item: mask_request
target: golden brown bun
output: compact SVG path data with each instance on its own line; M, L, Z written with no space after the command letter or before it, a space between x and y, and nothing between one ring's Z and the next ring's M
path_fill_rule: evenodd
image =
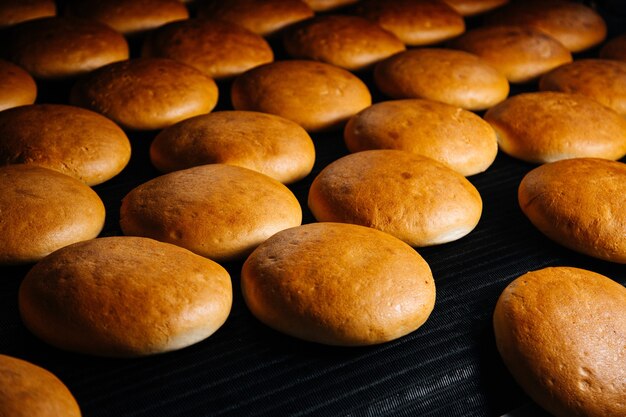
M327 11L345 6L356 3L359 0L303 0L312 10L316 12L323 11Z
M540 90L547 90L581 94L597 101L614 110L622 116L626 116L626 62L606 59L582 59L557 68L541 77L539 85Z
M499 25L521 25L528 26L546 33L559 41L572 52L579 52L601 43L605 39L607 32L606 24L600 15L591 8L580 3L562 0L526 0L513 2L490 15L487 21L492 24Z
M291 183L303 178L311 172L315 159L315 150L313 142L305 130L296 123L278 116L263 113L242 111L222 111L192 118L179 123L164 130L151 142L150 157L154 166L164 173L188 168L199 165L220 163L239 166L260 172L283 183Z
M285 49L289 55L296 58L311 59L324 62L353 71L367 68L379 61L406 49L404 45L396 36L370 21L360 17L343 15L328 15L314 18L306 21L285 32L283 37Z
M79 241L95 238L100 232L104 224L105 216L105 207L96 193L86 185L75 179L59 172L37 166L20 164L0 167L0 212L2 216L0 223L0 264L21 264L35 262L57 249Z
M320 62L297 60L279 61L261 66L248 71L234 80L231 92L232 103L236 110L249 110L275 114L296 122L309 132L316 132L341 127L350 117L371 104L371 96L367 87L359 78L344 69Z
M99 21L111 27L124 35L136 35L156 28L170 22L187 19L190 15L184 3L176 0L74 0L70 2L69 9L71 14Z
M373 149L397 149L429 157L449 167L465 176L473 175L486 170L493 162L497 154L498 148L496 134L490 125L474 113L439 102L419 99L405 99L380 102L362 111L350 119L344 131L345 142L350 152L358 152Z
M558 41L550 36L538 30L529 27L509 25L511 26L489 26L477 28L466 33L452 42L452 47L467 51L479 56L505 75L511 83L522 83L532 81L552 69L572 61L572 56L569 50Z
M0 59L0 111L15 107L34 103L37 93L37 87L35 81L28 73L18 66L12 63Z
M200 17L224 20L234 23L262 36L268 36L273 35L292 24L312 17L315 13L306 3L300 0L231 0L227 1L219 0L207 0L199 8L198 13Z
M286 228L301 225L302 211L297 199L287 187L275 180L257 172L236 166L212 164L199 166L163 175L137 187L123 198L120 214L120 224L124 234L149 237L181 246L201 255L217 261L228 261L246 256L257 246L271 235Z
M374 73L374 79L377 86L384 94L393 98L423 98L442 102L469 110L483 110L495 105L506 98L509 92L509 86L506 77L485 61L475 55L462 51L446 49L429 48L427 49L414 49L403 52L389 58L377 64Z
M624 202L626 194L626 165L619 162L590 158L576 158L545 164L529 172L521 182L518 192L519 203L523 212L540 231L551 239L568 248L590 256L618 263L626 263L626 213Z
M444 0L444 2L454 9L457 12L463 16L472 16L490 11L506 4L510 1L508 0Z
M618 60L622 61L626 61L626 33L611 39L600 49L599 54L600 58Z
M56 6L54 0L3 0L0 4L0 29L9 27L25 21L46 17L55 16L56 14Z
M21 163L38 165L61 172L77 179L90 186L102 183L120 173L129 161L131 150L130 142L124 132L114 123L100 114L76 107L50 104L24 106L0 112L0 165Z
M465 24L462 16L442 1L424 0L363 0L358 3L357 10L358 14L378 24L385 29L393 33L406 45L415 46L434 44L457 36L465 31Z
M11 42L8 53L11 60L25 69L35 78L44 79L59 79L76 77L111 63L126 60L129 56L128 44L122 35L105 25L95 21L68 17L51 17L25 22L11 29Z
M626 120L614 111L585 96L558 92L535 92L514 96L486 112L484 119L492 125L496 131L501 150L511 156L532 163L542 163L577 157L595 157L616 160L626 155Z
M390 234L413 246L419 247L440 244L456 240L466 235L474 229L480 218L482 210L482 200L476 188L460 174L429 158L397 150L371 150L356 153L341 158L326 166L314 180L309 191L308 204L315 218L321 222L337 222L357 224L374 228Z
M313 223L279 232L258 247L244 263L241 278L242 292L247 306L260 321L277 330L298 338L322 344L352 346L379 344L401 337L419 328L429 317L435 303L435 286L429 266L418 253L398 239L374 229L353 225L334 223Z
M556 417L584 416L589 417L625 416L626 412L624 397L626 390L626 351L623 346L626 335L626 321L623 316L626 309L626 289L610 279L594 272L568 267L553 267L527 273L513 281L503 292L496 305L493 320L497 348L504 362L517 381L531 398Z
M81 413L78 404L69 390L57 377L45 369L23 360L5 355L0 355L0 405L0 415L9 417L80 417Z
M143 46L142 55L169 58L182 62L199 70L210 77L217 79L229 78L240 74L256 66L273 61L273 52L268 43L263 37L233 23L214 20L196 19L191 19L168 24L156 30L148 36Z
M105 115L126 129L137 130L149 130L162 129L182 120L201 114L209 113L217 105L218 90L214 81L194 68L170 59L162 58L140 58L109 65L89 74L77 82L72 89L71 100L72 104L90 109Z
M62 349L91 355L122 357L142 356L180 349L209 337L226 321L232 304L232 288L229 273L218 264L176 246L144 238L132 237L107 237L74 244L55 252L36 264L26 276L19 290L19 307L22 320L30 331L47 343Z

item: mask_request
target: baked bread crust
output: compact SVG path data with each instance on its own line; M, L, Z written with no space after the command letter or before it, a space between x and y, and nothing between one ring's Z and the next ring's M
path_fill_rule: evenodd
M15 107L34 103L37 95L37 87L33 78L22 68L10 62L0 60L0 111Z

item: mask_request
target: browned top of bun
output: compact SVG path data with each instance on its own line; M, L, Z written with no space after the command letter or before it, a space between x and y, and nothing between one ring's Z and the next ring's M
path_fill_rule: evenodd
M5 355L0 355L0 397L0 415L15 417L30 417L34 416L45 417L55 417L59 416L70 417L80 417L81 413L78 404L66 386L54 375L45 369L23 360Z
M11 31L11 42L8 53L12 61L20 65L36 78L53 79L73 77L86 73L110 63L128 59L129 53L128 44L123 36L109 27L96 21L67 17L51 17L25 22L16 26Z
M106 24L124 35L135 35L153 29L170 22L189 18L189 13L183 2L176 0L72 0L69 9L71 14L99 21Z
M64 246L80 241L95 238L100 232L104 224L105 210L103 203L95 192L86 185L75 179L59 172L37 166L20 164L0 167L0 210L2 217L0 224L0 264L20 264L38 261L51 252Z
M131 149L130 143L124 132L114 123L100 114L76 107L52 104L43 104L18 107L0 113L0 164L26 163L50 168L71 176L89 185L95 185L103 182L118 174L129 162Z
M374 229L353 225L334 223L313 223L280 232L270 238L251 254L244 264L241 278L242 292L247 305L256 317L269 326L293 336L318 343L349 346L378 344L398 338L420 327L427 319L434 306L435 286L429 266L418 253L398 239Z
M21 285L19 293L19 307L23 321L32 332L46 342L62 349L93 355L122 357L147 355L180 349L204 339L214 333L227 319L232 303L232 288L229 273L218 264L177 246L138 237L108 237L77 243L55 252L38 263L29 271Z
M579 252L595 257L613 262L626 263L626 211L624 210L626 194L626 164L601 159L585 158L577 158L559 161L543 165L529 172L521 182L518 193L519 203L522 210L535 226L548 237L562 245Z
M356 3L359 0L303 0L311 9L317 12L320 11L326 11L342 7L348 5Z
M502 6L508 3L510 0L444 0L444 2L453 8L457 12L464 16L472 16L486 12Z
M606 59L613 59L622 61L626 61L626 34L621 35L611 39L600 49L599 54L600 57Z
M539 86L540 90L548 90L582 94L595 100L614 110L621 115L626 117L626 62L606 59L582 59L559 67L544 75L540 80Z
M3 0L0 4L0 28L4 28L12 26L25 21L46 17L55 16L56 14L56 5L54 0Z
M209 76L216 79L232 77L256 66L273 61L273 52L266 40L260 36L244 28L229 22L215 20L195 19L190 19L168 24L156 30L149 35L143 47L142 55L170 58L194 67Z
M524 26L506 25L508 26L487 26L474 29L466 33L453 41L452 46L475 54L479 56L505 75L510 82L526 82L534 80L542 74L561 65L572 61L572 56L569 50L554 38L536 29Z
M594 272L568 267L553 267L527 273L516 279L504 290L497 303L494 314L494 328L497 347L505 363L517 381L533 400L555 416L562 417L579 415L593 417L620 416L626 415L626 404L623 399L626 388L626 350L623 345L626 335L626 321L623 316L626 309L626 288L610 279Z
M214 81L194 68L170 59L162 58L140 58L109 65L91 73L79 80L72 89L71 100L72 104L91 109L103 114L127 129L136 130L150 130L164 128L184 119L211 111L217 103L218 90Z
M0 111L10 108L34 103L37 93L37 86L30 74L15 64L0 59Z
M534 92L514 96L489 110L484 117L496 130L500 147L504 152L512 156L529 162L538 163L550 162L562 159L580 157L596 157L617 160L626 154L626 120L614 111L589 98L581 95L557 92Z
M407 45L414 46L433 44L452 38L464 32L465 28L463 17L452 8L442 1L420 0L363 0L357 4L357 13L362 16L377 23L385 29L393 33Z
M332 129L343 125L350 117L371 104L371 96L367 87L359 78L344 69L320 62L299 60L279 61L261 66L248 71L235 79L231 90L233 106L238 110L251 110L275 114L296 122L310 132Z
M405 50L405 46L396 36L370 21L361 17L342 15L327 15L313 18L298 25L284 33L284 43L287 53L294 57L318 60L350 70L360 70L394 54Z
M217 0L208 0L201 5L198 12L201 17L213 18L232 22L262 36L270 36L290 25L313 16L314 12L306 3L300 0L231 0L227 1Z

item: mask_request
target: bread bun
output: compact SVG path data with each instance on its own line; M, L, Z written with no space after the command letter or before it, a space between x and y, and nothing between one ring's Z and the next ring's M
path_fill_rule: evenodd
M33 78L24 70L20 67L12 63L0 59L0 111L15 107L34 103L37 95L37 87Z
M176 246L144 238L132 237L107 237L74 244L53 253L39 262L28 272L19 289L19 308L22 319L29 330L46 342L59 348L85 354L120 357L141 356L180 349L200 341L214 333L227 319L232 303L232 289L229 273L218 264Z
M614 111L584 96L558 92L537 92L517 95L510 98L488 111L483 118L494 127L498 136L499 145L501 150L511 156L532 163L546 163L569 158L594 157L617 160L626 154L626 120Z
M0 385L2 389L0 393L0 415L14 417L56 417L60 416L69 417L80 417L81 413L78 404L69 390L55 375L45 369L23 360L5 355L0 355Z
M51 17L25 22L12 28L10 35L10 44L8 50L8 54L11 60L25 69L34 77L40 79L60 79L76 77L111 63L126 60L129 56L129 47L124 37L109 27L96 21L66 17Z
M385 101L372 105L351 118L344 131L345 142L351 153L374 149L397 149L429 157L449 167L465 176L476 174L484 171L494 162L498 149L496 134L492 127L476 114L448 104L422 99L406 99Z
M483 110L495 105L506 98L509 92L509 86L506 77L485 61L475 55L463 51L433 48L409 50L395 55L377 64L374 73L374 79L377 86L385 95L394 98L423 98L442 102L469 110Z
M335 9L356 3L359 0L303 0L310 8L316 12L327 11Z
M314 180L309 191L308 204L317 221L351 223L375 228L390 234L413 246L419 247L440 244L456 240L466 235L475 228L481 216L482 202L480 195L473 185L460 174L429 158L397 150L373 150L360 152L343 157L326 166Z
M607 32L606 24L601 16L591 8L581 3L562 0L527 0L523 1L512 2L508 5L497 10L488 17L487 23L498 25L524 25L541 31L556 39L572 52L580 52L601 43L605 39Z
M591 417L621 416L626 415L626 404L623 397L626 390L625 352L626 322L623 315L626 310L626 288L610 279L594 272L568 267L553 267L527 273L518 278L506 287L496 305L493 320L497 348L505 364L520 385L532 399L556 417L584 416Z
M227 1L217 0L206 0L199 8L198 13L200 17L223 20L234 23L262 36L273 36L283 29L297 22L313 17L314 11L302 0L231 0Z
M465 24L462 16L442 1L402 0L363 0L358 3L356 13L378 24L385 29L396 35L401 41L410 46L420 46L438 43L459 35L465 31Z
M232 86L231 95L233 105L236 110L245 110L258 111L278 115L298 123L310 133L339 128L352 116L371 104L371 96L367 87L358 77L343 69L325 63L310 61L293 60L291 61L279 61L261 66L250 70L236 78Z
M317 60L353 71L368 68L377 62L394 54L405 50L405 46L396 36L370 21L360 17L344 15L327 15L310 19L284 32L283 38L286 51L291 57Z
M581 94L597 101L614 110L622 116L626 116L626 62L606 59L581 59L566 65L561 66L541 77L539 85L540 90L558 91Z
M510 83L523 83L535 80L541 75L561 65L571 62L572 58L570 51L558 41L550 36L536 29L530 27L511 25L507 26L487 26L474 29L466 33L452 42L453 47L475 54L483 59L506 76Z
M601 159L585 158L577 158L546 164L532 170L524 177L519 187L518 196L521 209L537 229L551 239L570 249L597 258L618 263L626 263L626 212L624 208L624 196L626 196L626 164Z
M245 262L242 270L241 283L244 299L249 309L260 321L277 330L304 340L331 345L353 346L379 344L401 337L419 328L429 317L435 303L435 286L429 266L417 252L399 240L379 231L361 226L333 223L313 223L279 232L258 247Z
M56 5L54 0L3 0L0 4L0 29L2 29L18 24L22 22L56 15Z
M142 55L147 56L170 58L194 67L210 77L217 79L229 78L240 74L251 68L273 61L273 52L266 40L259 35L232 23L214 20L190 19L168 24L156 30L149 35L144 43Z
M605 59L611 59L623 61L626 61L626 34L623 34L610 39L607 43L603 45L599 52L599 57Z
M305 177L312 170L315 159L315 150L313 142L305 130L296 123L278 116L258 112L236 111L221 111L188 119L166 129L157 135L151 145L150 156L152 163L159 171L168 172L184 169L199 165L220 163L239 166L260 172L283 183L292 183Z
M213 164L200 166L170 173L154 179L135 188L123 198L120 213L120 225L124 234L148 237L175 244L216 261L227 261L247 256L253 249L270 236L283 229L300 225L302 220L302 211L297 199L286 186L260 173L236 166Z
M23 264L38 261L53 251L70 244L84 240L95 238L100 232L104 224L105 216L105 207L96 193L89 187L77 180L64 174L49 169L31 165L8 165L0 168L0 211L2 218L0 225L0 265Z
M463 16L473 16L490 11L506 4L510 1L508 0L445 0L443 1L455 10L455 11Z
M162 58L140 58L109 65L87 75L75 84L71 93L71 104L90 109L109 117L125 129L136 130L149 130L162 129L187 118L210 112L217 105L218 90L214 81L194 68L170 59Z
M114 123L100 114L76 107L53 104L24 106L0 112L0 165L21 163L37 165L52 169L73 177L91 186L104 182L121 172L130 160L131 146L126 134Z

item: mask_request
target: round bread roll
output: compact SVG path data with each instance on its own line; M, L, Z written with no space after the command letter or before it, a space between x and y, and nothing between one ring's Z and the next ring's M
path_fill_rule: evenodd
M18 66L12 63L0 59L0 111L15 107L34 103L37 95L37 87L35 81L28 73Z
M519 187L518 196L521 209L538 230L554 241L572 250L597 258L618 263L626 263L626 186L626 165L618 162L592 158L576 158L545 164L529 172L523 179Z
M87 1L81 0L70 0L69 8L70 14L99 21L128 36L135 36L174 21L187 19L190 15L184 3L178 0L91 0Z
M244 263L241 276L242 293L247 306L260 321L277 330L304 340L331 345L353 346L379 344L399 338L419 328L429 317L435 303L435 284L429 266L418 253L398 239L374 229L354 225L334 223L313 223L279 232L258 247Z
M124 197L121 207L120 224L124 234L143 236L175 244L216 261L228 261L246 256L259 244L278 231L302 224L302 211L298 201L289 189L278 181L257 172L240 167L220 164L199 166L163 175L137 187Z
M273 53L268 43L263 37L233 23L214 20L190 19L168 24L158 29L149 35L143 46L143 55L170 58L194 67L210 77L217 79L229 78L240 74L251 68L273 61Z
M109 65L91 73L78 81L73 87L70 100L75 105L91 109L112 119L124 128L132 130L149 130L162 129L182 120L201 114L209 113L217 105L218 91L215 81L194 68L170 59L162 58L140 58Z
M271 36L292 24L312 17L315 12L302 0L231 0L227 1L217 0L207 0L200 5L198 12L199 16L209 18L223 20L234 23L262 36Z
M56 5L54 0L3 0L0 4L0 30L20 23L26 21L45 17L56 16Z
M498 149L496 134L492 127L476 114L457 107L434 101L418 99L405 99L380 102L362 111L350 119L344 131L344 138L349 152L356 152L375 149L397 149L429 157L449 167L465 176L473 175L484 171L494 162Z
M423 98L442 102L469 110L483 110L493 106L505 99L509 92L509 85L506 77L488 63L477 56L463 51L433 48L426 49L415 49L397 54L377 64L374 73L374 79L377 86L384 94L393 98Z
M579 52L601 43L605 39L607 32L606 24L600 15L589 7L577 2L562 0L526 0L513 2L506 6L497 10L489 16L488 23L499 25L524 25L541 31L556 39L572 52Z
M154 166L161 172L169 172L206 164L214 164L218 163L239 166L260 172L283 183L290 183L300 180L311 172L315 159L315 150L313 142L305 130L296 123L278 116L258 112L238 111L222 111L188 119L166 129L157 135L150 147L150 157Z
M320 62L294 60L290 61L279 61L261 66L248 71L235 79L230 93L234 109L258 111L282 116L299 124L309 132L317 132L341 127L353 115L371 105L371 95L366 85L357 77L344 69Z
M56 417L60 416L69 417L80 417L81 413L78 404L69 390L57 377L50 372L29 362L16 358L0 354L0 396L0 415L14 417Z
M493 320L497 348L504 362L516 380L532 399L556 417L586 416L591 417L626 416L626 403L623 396L626 391L626 350L623 345L626 335L626 321L623 316L626 309L626 288L602 275L586 270L568 267L553 267L527 273L518 278L506 287L496 305Z
M391 32L407 45L416 46L435 44L459 35L465 31L465 24L462 16L442 1L422 0L363 0L358 3L356 13L378 24L385 29Z
M111 63L126 60L129 56L129 47L123 36L107 26L96 21L67 17L51 17L25 22L11 29L11 42L8 49L8 55L12 61L24 68L34 77L40 79L59 79L76 77Z
M313 11L317 12L333 10L338 8L356 3L359 0L303 0Z
M453 41L452 46L479 56L506 76L509 82L516 83L523 83L535 80L541 75L561 65L572 62L572 56L570 51L554 38L538 30L529 27L509 25L510 26L487 26L478 28L468 32Z
M283 38L286 51L291 57L317 60L350 70L361 70L369 67L379 61L397 53L405 50L405 46L396 36L370 21L360 17L343 15L328 15L310 19L285 32Z
M487 12L507 4L510 0L444 0L445 3L452 7L455 11L463 16L472 16Z
M24 106L0 112L0 165L17 164L21 163L38 165L58 171L75 178L90 186L102 183L120 173L130 160L131 148L129 140L123 131L113 122L101 115L78 107L50 104Z
M421 247L445 243L459 239L473 230L479 221L482 210L482 202L479 192L466 178L432 159L398 150L369 150L345 156L326 166L314 180L309 190L308 204L315 218L321 222L337 222L357 224L374 228L390 234L415 247Z
M611 39L600 49L599 54L600 58L607 59L611 59L623 61L626 61L626 33Z
M36 262L57 249L76 242L94 238L99 234L104 224L105 216L105 207L96 193L86 185L71 177L53 170L32 165L19 164L0 167L0 211L2 215L0 223L0 265L21 264Z
M23 322L30 331L47 343L62 349L91 355L121 357L136 357L181 349L209 337L226 321L232 305L232 286L228 272L218 264L179 247L145 238L133 237L108 237L78 243L56 251L36 264L27 274L19 289L19 309Z
M569 93L577 93L591 98L614 110L622 116L626 116L626 62L604 59L582 59L557 68L541 77L539 85L540 90L559 91Z
M510 98L488 111L483 118L495 128L501 150L511 156L532 163L546 163L568 158L595 157L616 160L626 155L626 120L617 113L593 100L580 95L557 92L537 92L517 95Z

